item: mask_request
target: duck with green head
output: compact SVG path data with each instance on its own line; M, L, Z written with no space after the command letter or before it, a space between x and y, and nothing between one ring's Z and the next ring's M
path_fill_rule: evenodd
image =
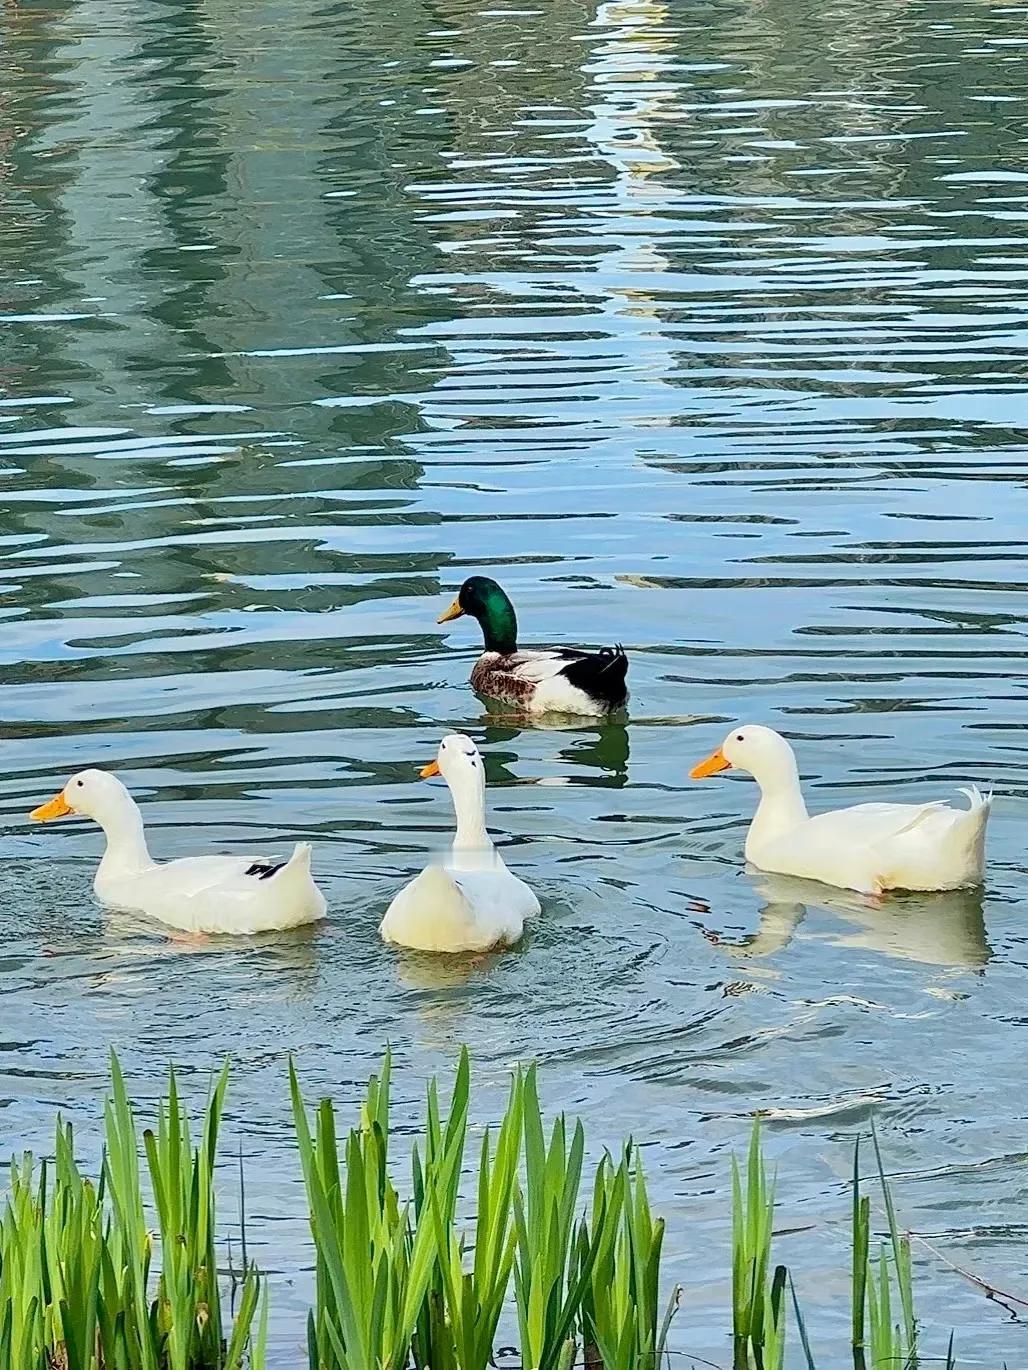
M626 683L628 659L620 644L593 652L573 648L519 649L517 643L517 620L513 605L501 586L488 577L472 576L464 582L451 606L437 620L441 624L466 615L477 619L483 631L484 648L471 673L471 687L481 695L504 700L530 712L604 716L624 707L628 698Z

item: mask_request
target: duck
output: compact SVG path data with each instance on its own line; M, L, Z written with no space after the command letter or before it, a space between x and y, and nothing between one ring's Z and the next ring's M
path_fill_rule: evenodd
M753 776L760 790L760 802L746 837L745 860L762 871L798 877L878 897L888 890L941 891L980 886L984 880L986 828L993 798L972 787L960 791L968 797L968 807L958 808L942 800L923 804L869 803L810 816L803 799L794 750L781 734L760 725L744 725L733 730L716 751L689 772L692 779L701 779L734 768Z
M479 953L515 945L523 937L526 921L540 913L540 902L526 883L509 871L487 832L485 817L485 779L483 759L472 739L460 733L443 737L435 759L418 772L423 779L441 775L449 788L456 817L456 831L452 846L442 862L430 865L399 891L390 904L378 930L385 943L427 952L451 953Z
M39 823L76 815L92 818L103 830L107 844L93 883L98 902L109 908L142 914L186 935L248 935L289 929L321 920L327 912L326 901L312 879L310 843L298 842L288 860L258 859L249 856L201 855L164 862L154 862L147 847L141 810L124 784L113 774L94 768L75 773L58 794L32 811L30 817Z
M484 650L473 667L469 683L478 694L509 702L531 713L558 713L602 717L624 708L629 697L626 682L628 659L620 643L594 652L575 648L519 649L516 613L508 596L496 581L483 575L466 578L450 607L436 620L441 625L466 615L477 619L483 632Z

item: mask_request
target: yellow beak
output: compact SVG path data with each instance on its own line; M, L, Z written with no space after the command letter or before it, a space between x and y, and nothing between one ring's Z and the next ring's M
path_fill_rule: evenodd
M74 814L75 810L67 803L62 791L45 803L34 809L30 814L30 818L37 821L44 822Z
M705 778L731 768L731 763L725 757L719 748L707 758L693 767L689 774L691 779L695 780Z
M440 775L441 771L437 761L432 761L419 770L419 777L425 779Z
M441 624L455 619L465 615L465 611L461 606L458 599L455 599L446 611L438 617L437 623Z

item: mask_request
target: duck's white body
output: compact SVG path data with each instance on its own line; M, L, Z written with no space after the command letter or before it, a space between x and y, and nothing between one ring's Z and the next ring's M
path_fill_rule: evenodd
M692 772L697 777L733 766L749 772L757 782L762 796L744 844L746 860L763 870L808 879L876 895L888 890L941 891L982 884L984 874L986 828L992 800L974 788L961 791L968 796L968 808L955 808L941 800L924 804L869 803L809 817L803 798L793 751L788 742L770 729L749 725L732 732L719 751Z
M75 812L94 818L105 832L106 848L93 882L98 900L107 907L141 913L177 930L193 934L247 935L287 929L323 919L327 906L311 875L309 843L297 843L289 860L280 863L244 856L212 855L184 858L164 863L154 861L148 852L140 810L123 784L107 772L90 770L73 777L57 797L32 814L43 821Z
M443 774L450 789L458 825L452 847L443 862L427 867L394 897L380 925L380 934L386 942L419 950L450 953L477 952L515 944L523 936L525 920L540 913L539 901L526 884L510 872L493 845L485 826L485 783L483 762L471 739L455 734L443 739L437 761L422 774Z
M801 822L783 831L766 810L764 798L749 831L745 848L746 859L762 870L812 879L858 891L876 893L891 889L918 891L951 890L982 883L984 869L985 832L991 801L974 788L961 791L968 796L968 807L958 809L943 801L922 804L871 803L804 818Z
M244 935L285 930L322 919L326 912L326 901L312 880L310 843L297 843L288 861L280 863L220 855L190 857L163 863L151 862L148 868L104 871L103 861L94 881L94 890L99 901L108 907L143 913L170 927L190 933Z

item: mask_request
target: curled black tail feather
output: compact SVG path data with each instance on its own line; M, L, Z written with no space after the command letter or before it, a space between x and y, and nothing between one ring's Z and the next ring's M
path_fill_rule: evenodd
M626 676L628 665L628 660L622 644L618 643L611 647L604 647L596 654L602 663L601 670L605 672L617 668L620 672L622 681Z
M618 643L594 653L583 653L565 667L562 673L572 685L583 691L610 711L623 707L627 700L626 678L628 667L628 659L622 645Z

